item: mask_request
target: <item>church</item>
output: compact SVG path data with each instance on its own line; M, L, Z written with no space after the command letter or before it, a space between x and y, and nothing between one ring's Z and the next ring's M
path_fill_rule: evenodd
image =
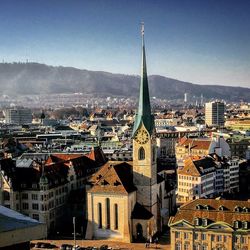
M104 239L117 240L126 242L141 241L148 239L156 233L161 231L163 224L168 224L163 214L166 210L165 189L165 182L163 177L157 173L157 164L156 159L157 155L156 140L156 133L154 123L154 117L151 112L146 62L144 35L144 27L142 27L142 54L141 77L138 109L135 119L132 137L133 141L133 162L128 162L108 161L91 179L92 186L87 193L87 212L88 222L86 234L86 239Z

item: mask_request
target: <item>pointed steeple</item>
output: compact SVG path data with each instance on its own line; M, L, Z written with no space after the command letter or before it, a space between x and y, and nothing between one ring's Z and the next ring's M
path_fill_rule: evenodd
M146 61L145 45L144 38L144 25L142 22L142 27L141 31L142 37L142 54L141 75L140 90L139 99L139 103L137 113L135 119L133 131L133 136L135 135L134 134L143 123L145 127L151 136L154 128L154 118L152 114L151 113L151 109L149 93L148 82L147 72Z

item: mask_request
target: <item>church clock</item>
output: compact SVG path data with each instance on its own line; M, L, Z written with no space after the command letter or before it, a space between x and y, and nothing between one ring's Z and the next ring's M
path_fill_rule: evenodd
M140 144L144 144L148 142L149 138L149 135L145 129L141 129L137 130L134 136L135 141Z

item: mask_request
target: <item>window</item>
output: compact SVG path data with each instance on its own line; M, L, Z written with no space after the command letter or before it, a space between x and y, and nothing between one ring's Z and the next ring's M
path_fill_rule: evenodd
M26 193L22 193L22 199L28 199L28 194Z
M188 233L184 233L184 239L188 239Z
M175 238L180 238L180 232L175 232Z
M115 221L114 222L114 229L117 230L118 228L118 205L116 204L114 204L114 214L115 212L114 217Z
M189 250L189 244L184 244L184 250Z
M205 245L201 245L201 250L207 250L207 246Z
M106 227L108 229L110 229L110 200L108 197L106 200L106 224L107 222Z
M241 244L246 244L246 237L242 236L241 239Z
M32 194L32 200L38 200L38 195L36 194Z
M32 218L39 221L39 214L34 214L33 213Z
M199 218L195 218L195 226L199 226Z
M140 147L138 153L138 159L140 160L144 160L145 158L145 151L143 147Z
M222 241L222 235L217 235L217 240L218 242Z
M102 204L100 203L98 203L98 224L99 228L102 228Z
M198 233L194 233L194 239L197 240L198 240Z
M203 226L207 226L207 219L202 219L202 222Z
M33 211L34 210L38 210L39 207L37 203L33 203L32 206Z
M22 203L22 208L25 210L29 209L29 204L27 203Z
M244 221L242 224L243 229L248 229L248 221Z
M175 245L175 250L181 250L181 243L179 242L178 241Z
M236 229L240 226L239 225L238 221L234 221L234 226Z
M204 233L201 234L201 239L204 240L206 240L206 234Z
M194 245L194 249L193 247L194 250L199 250L199 245Z
M9 192L4 190L3 192L3 196L4 200L10 200L10 193Z

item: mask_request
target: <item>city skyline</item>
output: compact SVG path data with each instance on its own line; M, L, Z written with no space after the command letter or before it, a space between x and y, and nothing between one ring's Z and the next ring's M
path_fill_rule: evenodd
M3 61L7 62L20 61L31 61L54 65L71 66L84 69L126 74L139 74L140 57L139 50L140 22L145 21L145 27L148 64L148 73L161 75L198 84L213 84L249 87L250 45L250 37L248 33L250 22L248 14L250 7L250 3L230 1L212 1L202 3L198 1L138 1L115 1L111 0L103 1L54 1L0 1L0 19L2 24L0 28L2 40L0 44L0 51Z

